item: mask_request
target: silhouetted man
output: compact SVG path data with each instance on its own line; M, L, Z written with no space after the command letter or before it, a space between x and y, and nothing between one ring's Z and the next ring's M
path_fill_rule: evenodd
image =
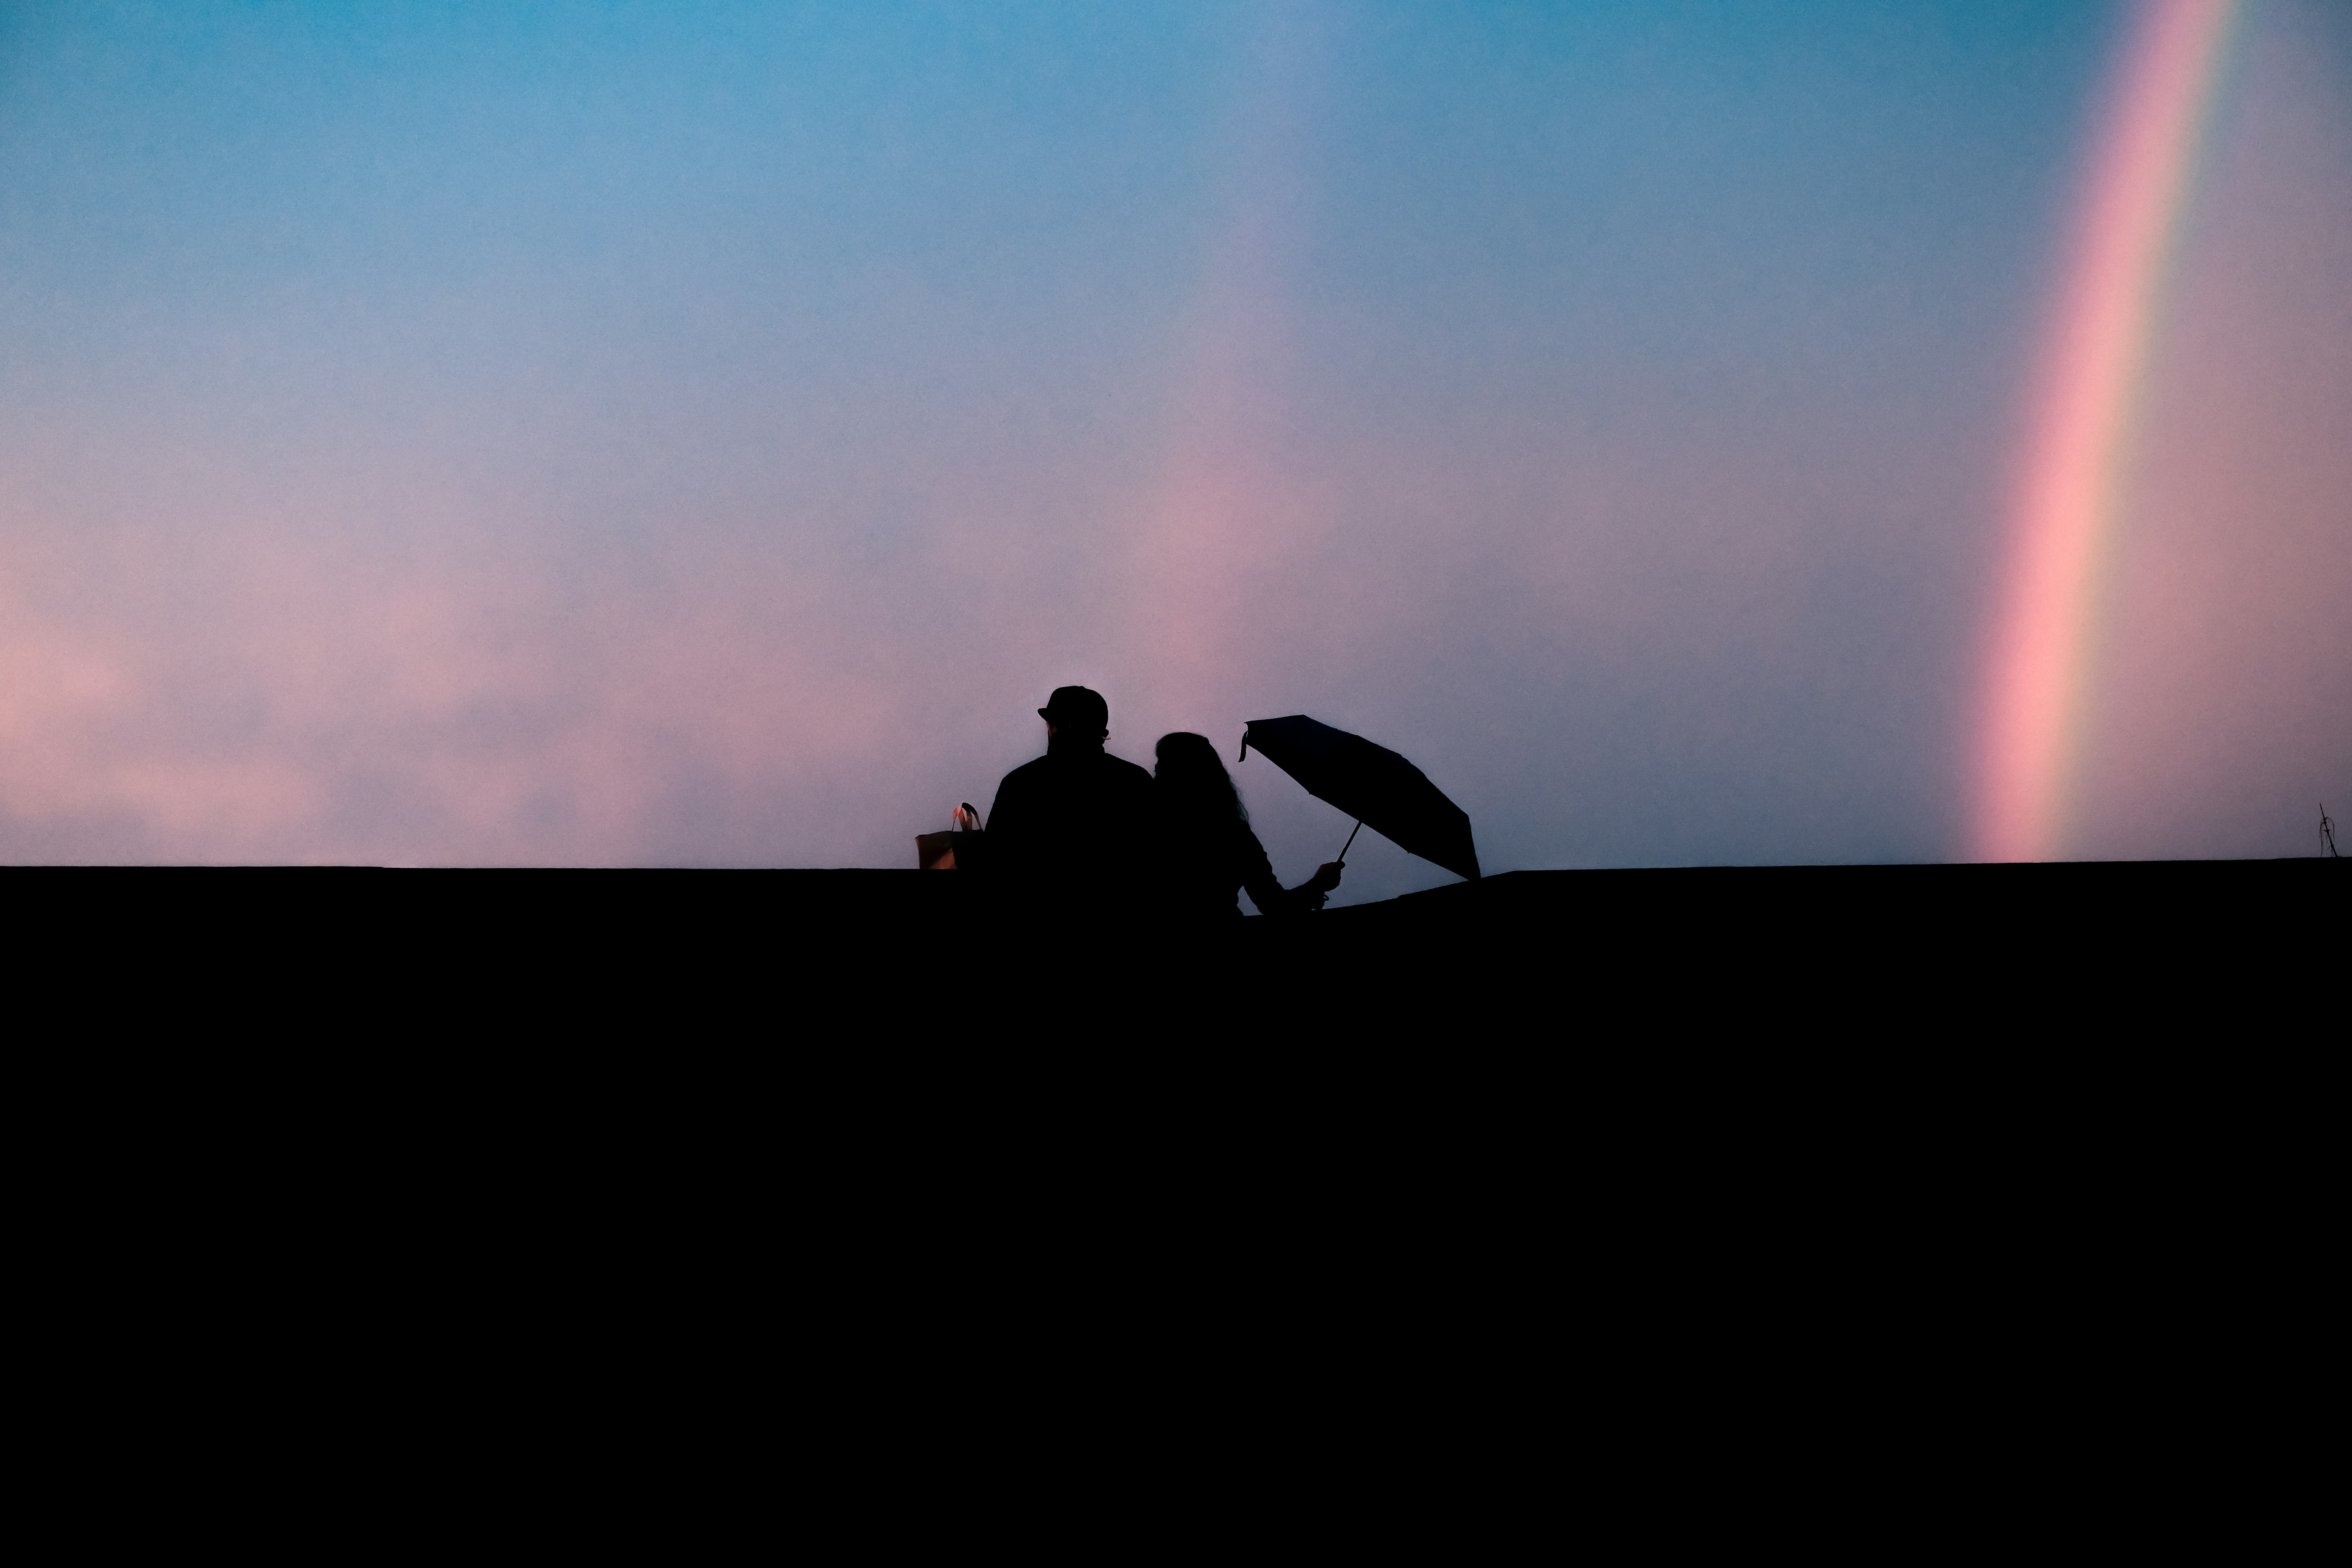
M1108 905L1115 898L1123 870L1146 853L1143 838L1152 804L1151 776L1145 769L1105 752L1108 709L1102 696L1082 686L1057 688L1039 714L1047 723L1047 753L1004 776L986 823L990 866L1016 890L1052 909L1078 912Z

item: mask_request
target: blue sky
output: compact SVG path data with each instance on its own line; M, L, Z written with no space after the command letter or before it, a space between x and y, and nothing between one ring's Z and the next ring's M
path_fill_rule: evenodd
M1179 728L1235 746L1244 720L1303 710L1407 752L1471 812L1488 867L1944 858L1962 852L1969 715L2021 399L2105 79L2134 12L2117 5L26 5L0 22L0 857L36 859L889 865L1040 744L1034 710L1059 683L1103 689L1125 755ZM2345 555L2347 476L2314 410L2352 409L2352 30L2340 9L2278 1L2249 7L2214 130L2150 419L2214 430L2205 397L2259 413L2146 502L2147 545L2120 604L2101 788L2118 804L2081 854L2298 853L2306 794L2352 787L2347 633L2298 586ZM1254 758L1236 773L1286 877L1328 856L1331 815ZM1391 848L1359 844L1349 897L1446 879ZM2249 681L2272 693L2216 763L2184 768ZM2229 585L2182 609L2182 574Z

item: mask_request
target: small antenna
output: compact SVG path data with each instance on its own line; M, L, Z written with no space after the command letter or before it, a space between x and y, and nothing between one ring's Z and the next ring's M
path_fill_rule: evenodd
M2327 858L2342 858L2336 844L2333 822L2326 813L2321 802L2320 835Z

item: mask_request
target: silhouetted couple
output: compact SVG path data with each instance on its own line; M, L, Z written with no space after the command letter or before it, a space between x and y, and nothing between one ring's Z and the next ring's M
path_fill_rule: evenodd
M985 825L991 873L1046 909L1074 914L1146 911L1181 923L1206 923L1238 918L1237 889L1246 889L1262 913L1286 913L1318 909L1342 875L1338 863L1328 863L1298 889L1282 889L1215 749L1203 735L1172 732L1158 742L1156 774L1106 752L1108 705L1099 694L1085 687L1063 687L1038 711L1047 725L1047 753L1004 776Z

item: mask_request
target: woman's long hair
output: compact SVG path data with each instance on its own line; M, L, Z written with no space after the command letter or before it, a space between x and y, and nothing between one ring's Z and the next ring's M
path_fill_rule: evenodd
M1204 736L1191 732L1174 732L1162 736L1155 746L1155 787L1162 809L1173 823L1183 825L1248 821L1247 814L1214 746Z

